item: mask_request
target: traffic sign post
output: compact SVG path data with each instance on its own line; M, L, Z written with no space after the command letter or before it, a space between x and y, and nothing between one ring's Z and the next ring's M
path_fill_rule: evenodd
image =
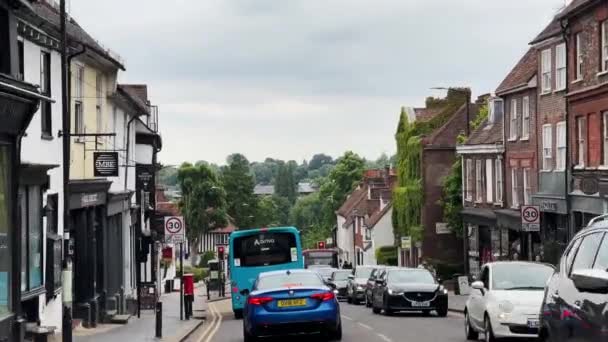
M165 243L181 243L185 242L185 226L184 222L183 217L179 216L166 216L165 219L164 229L165 231Z
M527 205L521 207L522 232L540 232L540 210L539 206Z

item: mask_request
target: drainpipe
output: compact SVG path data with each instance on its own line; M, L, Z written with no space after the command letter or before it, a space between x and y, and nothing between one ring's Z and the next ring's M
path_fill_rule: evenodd
M126 158L125 172L124 189L127 190L128 188L128 172L129 168L130 148L130 140L131 142L130 135L130 131L131 125L135 119L139 116L133 116L129 121L127 125L126 138L127 136L126 151Z
M574 234L572 220L570 213L570 208L571 206L569 194L569 178L570 162L571 158L570 153L570 129L569 106L569 100L567 96L569 89L569 73L570 71L568 47L569 43L569 24L567 20L560 20L560 23L562 36L566 45L566 65L567 69L565 95L566 93L565 102L566 100L565 113L566 148L564 178L564 196L566 207L566 216L567 220L566 227L568 234L568 239L572 238Z

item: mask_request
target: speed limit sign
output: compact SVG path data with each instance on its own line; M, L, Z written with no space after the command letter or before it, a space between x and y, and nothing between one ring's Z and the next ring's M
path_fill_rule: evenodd
M185 241L185 227L183 217L177 216L166 216L164 225L165 229L165 241L168 243L181 243Z
M527 232L536 232L540 231L540 210L539 206L526 205L521 207L522 231Z

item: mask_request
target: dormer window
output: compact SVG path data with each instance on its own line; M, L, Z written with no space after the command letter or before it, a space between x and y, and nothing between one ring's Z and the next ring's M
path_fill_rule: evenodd
M498 122L503 119L502 118L504 109L504 103L502 99L500 98L491 98L488 103L488 123L491 124Z

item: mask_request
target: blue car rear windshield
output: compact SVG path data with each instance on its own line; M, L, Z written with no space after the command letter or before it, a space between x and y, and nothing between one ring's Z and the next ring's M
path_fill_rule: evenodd
M255 288L258 290L264 290L268 289L292 287L305 286L319 287L325 285L318 275L313 273L292 273L286 274L279 274L260 277Z
M262 233L258 234L235 238L233 244L233 253L235 261L241 267L267 266L288 263L292 262L292 249L296 250L296 236L292 233Z

